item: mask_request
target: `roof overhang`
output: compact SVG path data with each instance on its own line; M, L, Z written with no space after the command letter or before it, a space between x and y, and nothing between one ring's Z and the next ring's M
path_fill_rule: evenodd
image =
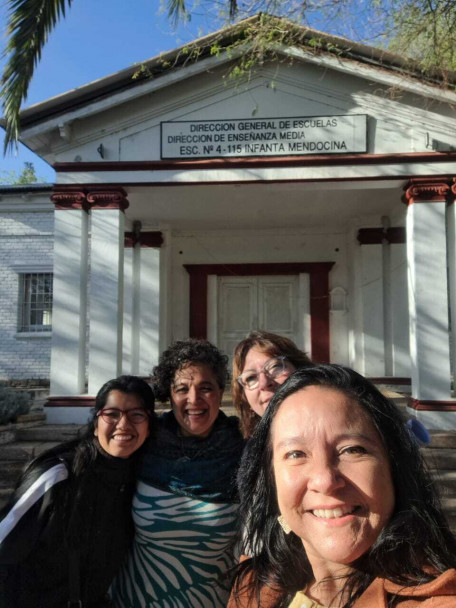
M26 141L36 136L43 136L47 132L57 128L64 129L66 124L77 119L85 118L112 107L146 95L177 82L205 72L234 60L245 51L246 47L238 46L232 54L222 53L217 56L211 55L211 46L217 41L223 46L240 37L246 28L255 24L261 17L257 15L214 33L196 40L192 44L199 49L198 60L189 60L184 46L144 61L144 73L138 74L139 65L132 66L30 107L21 112L22 140ZM382 85L446 103L456 103L456 94L453 86L456 82L456 72L447 73L445 81L436 74L424 76L415 64L389 52L287 22L299 42L293 46L271 46L274 52L293 59L320 65L343 73L360 76ZM320 41L316 48L315 40ZM0 125L5 125L2 119Z

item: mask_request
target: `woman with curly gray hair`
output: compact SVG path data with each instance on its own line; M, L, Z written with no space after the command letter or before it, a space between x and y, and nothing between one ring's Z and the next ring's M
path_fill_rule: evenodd
M198 606L202 608L223 608L229 597L229 583L223 579L234 562L229 547L236 528L237 512L236 474L243 448L243 442L237 417L228 417L219 410L227 375L227 357L208 341L190 339L176 342L161 355L159 363L153 370L153 381L156 398L162 402L170 401L171 409L159 418L159 430L143 461L133 507L136 535L129 561L113 587L116 606L129 607Z

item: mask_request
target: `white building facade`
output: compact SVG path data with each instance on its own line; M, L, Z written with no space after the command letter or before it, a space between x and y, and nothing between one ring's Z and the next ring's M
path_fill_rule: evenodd
M162 349L175 340L190 336L206 337L230 354L235 344L253 329L260 328L289 336L315 360L348 364L367 376L396 385L411 383L413 413L431 428L456 428L456 408L451 385L453 360L450 318L456 318L455 245L456 154L450 143L456 141L455 92L401 75L385 59L381 66L374 50L359 45L345 54L315 53L303 47L280 51L291 61L263 63L248 82L226 82L228 58L202 52L199 61L164 69L159 59L148 62L154 78L131 80L132 68L23 111L21 140L55 167L58 178L51 196L54 210L53 308L48 421L83 421L101 383L124 372L148 376ZM401 96L391 95L392 88L400 89Z

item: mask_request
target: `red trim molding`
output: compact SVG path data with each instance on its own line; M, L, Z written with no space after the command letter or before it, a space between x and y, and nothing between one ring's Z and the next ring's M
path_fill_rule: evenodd
M94 407L95 403L95 396L50 396L45 404L46 407Z
M412 398L410 398L410 408L421 411L429 411L452 412L456 412L456 400L441 401L433 400L423 400Z
M79 188L76 190L62 190L56 187L51 196L51 200L54 204L56 210L64 210L75 209L87 211L88 207L85 193Z
M409 183L405 188L405 193L403 199L406 204L410 205L416 203L449 202L448 198L451 192L450 188L451 184L440 177L432 178L412 178Z
M226 276L288 275L308 273L310 277L310 302L312 359L316 362L330 362L329 301L329 273L335 262L312 263L228 264L189 264L184 266L190 276L190 337L207 338L207 280L209 275Z
M126 197L126 191L122 188L117 187L115 188L103 187L102 189L96 190L91 190L87 195L87 201L90 205L90 209L118 209L124 211L129 205L128 199Z
M50 199L54 202L56 209L82 209L86 210L93 209L121 209L123 212L129 205L126 192L121 185L109 185L90 187L86 185L56 185Z
M377 244L381 244L384 240L391 244L404 244L406 241L406 232L404 227L392 227L385 229L380 227L378 228L363 228L358 231L357 239L361 245Z
M158 231L150 231L148 232L140 232L138 239L133 232L125 232L125 247L134 247L138 242L142 248L160 248L164 241L162 232Z
M390 377L369 377L368 379L374 384L385 384L401 386L411 386L411 378L405 377L394 377L388 376Z
M79 162L66 162L54 163L53 167L56 172L98 172L160 170L168 170L183 169L190 170L256 167L275 167L318 166L396 164L415 162L450 162L456 160L456 152L434 152L420 153L374 154L352 154L314 155L279 157L222 158L215 159L160 161Z

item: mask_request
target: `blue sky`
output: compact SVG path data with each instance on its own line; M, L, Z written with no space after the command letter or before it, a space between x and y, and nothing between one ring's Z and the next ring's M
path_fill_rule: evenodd
M135 0L131 3L124 0L74 0L66 18L57 25L44 49L41 61L35 72L24 107L34 104L107 75L181 45L203 34L216 29L220 24L206 15L195 15L190 23L181 25L174 31L167 17L160 9L160 0ZM25 161L33 161L38 177L50 182L54 181L53 169L20 144L19 154L15 157L9 152L5 158L0 152L0 177L10 170L21 171ZM1 51L4 50L7 15L5 0L0 0ZM3 130L0 129L0 150L3 148ZM5 64L0 59L0 69Z
M42 58L35 72L24 107L31 105L67 91L157 55L161 52L175 48L202 35L218 29L224 25L219 18L206 12L194 13L190 22L181 25L174 31L163 9L162 0L73 0L72 6L67 12L67 16L56 27L44 48ZM316 13L308 14L312 27L356 40L373 38L375 21L365 0L352 0L351 11L346 13L343 18L328 19L328 15ZM17 156L9 153L3 158L3 130L0 128L0 178L12 170L19 172L23 169L24 161L33 161L38 177L50 182L54 182L54 170L21 144ZM7 15L6 0L0 0L0 52L4 52ZM219 8L227 0L208 4ZM5 63L0 57L0 71Z

